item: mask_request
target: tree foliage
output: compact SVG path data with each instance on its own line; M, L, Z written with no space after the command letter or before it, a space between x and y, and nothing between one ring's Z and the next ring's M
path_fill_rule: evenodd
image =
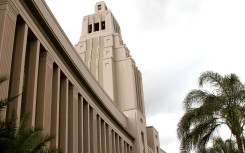
M2 114L2 110L16 97L12 97L12 98L1 99L0 102L0 152L3 153L54 153L61 152L60 150L56 149L51 149L46 147L47 143L51 141L54 137L44 133L42 128L35 127L27 128L26 126L26 122L28 119L28 115L24 115L23 118L21 118L19 123L17 123L17 117L14 112L13 112L11 117L6 121L3 119ZM3 76L0 76L0 84L1 84L8 79L7 78Z
M188 152L193 149L198 152L202 152L205 148L210 139L214 138L215 134L221 125L227 125L230 130L232 135L236 140L238 147L239 152L243 153L244 145L243 130L244 132L245 98L245 87L236 74L231 74L223 76L217 73L210 71L208 71L201 74L198 81L200 87L204 86L208 88L208 90L200 89L195 89L189 92L185 98L183 102L184 103L185 113L180 120L177 126L177 134L180 141L181 142L180 147L181 152Z
M236 142L230 139L228 139L224 141L221 139L223 138L217 137L213 139L213 145L205 150L203 153L239 153Z

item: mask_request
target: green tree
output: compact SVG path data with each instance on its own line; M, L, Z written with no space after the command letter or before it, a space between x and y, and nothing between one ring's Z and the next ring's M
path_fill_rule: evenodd
M213 146L206 149L203 153L239 153L238 151L236 142L232 141L234 140L228 139L224 141L219 137L216 138L214 138L213 142Z
M6 121L3 119L2 115L2 111L11 101L14 97L13 98L1 99L0 102L0 152L3 153L51 153L62 152L57 149L50 149L46 147L46 144L51 141L54 137L49 135L45 135L42 128L35 128L37 127L27 128L26 126L26 122L28 119L28 115L24 115L24 117L20 119L20 123L17 123L17 116L15 116L13 112L11 118ZM0 84L2 84L5 80L6 82L6 77L2 76L0 76Z
M195 89L189 92L185 98L183 102L184 103L185 113L180 120L177 126L177 134L180 141L180 148L181 152L188 152L194 149L198 152L202 152L205 148L209 140L214 138L215 134L221 125L226 125L230 130L232 135L235 139L238 147L239 153L243 153L244 142L243 135L244 126L245 104L245 86L240 80L237 75L233 74L222 76L220 74L210 71L208 71L201 74L198 81L201 88L204 84L208 90L200 89Z

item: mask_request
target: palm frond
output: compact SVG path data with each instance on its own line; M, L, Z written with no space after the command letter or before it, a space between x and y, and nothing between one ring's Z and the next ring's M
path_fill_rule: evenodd
M190 91L185 98L183 102L184 106L186 110L186 111L190 109L194 104L199 105L201 105L206 97L208 93L204 91L196 89L195 89L191 91Z
M20 95L16 95L16 96L11 97L0 100L0 111L4 108L10 103L14 101L13 100L19 96Z
M195 89L189 92L185 98L183 102L184 106L186 112L185 113L180 120L177 126L177 134L179 139L181 143L180 152L188 152L193 149L197 149L195 151L203 153L208 151L205 148L207 143L213 136L213 134L218 128L221 124L225 124L229 127L231 132L236 139L238 146L240 152L242 152L242 146L245 146L245 139L241 143L240 138L243 138L245 122L245 86L240 80L236 74L233 74L222 76L217 73L210 71L208 71L201 74L198 81L201 87L205 84L210 85L210 91ZM209 150L215 151L215 148L213 148Z
M7 78L5 75L0 75L0 86L5 80L6 82Z
M200 86L202 87L205 83L209 83L211 86L218 87L222 87L222 79L223 77L219 74L215 72L211 71L205 71L207 72L203 72L200 76L198 80L199 87Z
M193 149L200 150L204 148L205 148L206 145L210 138L211 137L213 136L213 132L214 133L216 128L220 126L220 124L216 124L215 121L216 120L211 118L197 125L192 129L191 129L183 135L182 139L181 140L181 148L186 148L184 149L188 152Z

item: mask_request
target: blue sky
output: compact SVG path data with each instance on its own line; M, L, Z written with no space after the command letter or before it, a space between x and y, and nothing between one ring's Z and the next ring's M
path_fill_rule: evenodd
M245 72L244 68L245 62L244 54L245 50L245 0L141 0L125 0L121 1L111 0L105 0L108 7L113 13L121 28L123 39L142 74L144 89L147 120L147 124L155 126L160 135L160 139L161 147L169 153L178 153L179 143L176 136L176 128L178 121L183 113L183 107L182 102L185 96L191 89L198 88L197 83L197 79L200 73L209 70L215 71L221 74L235 73L240 77L242 81L245 81ZM67 0L46 0L52 11L63 29L73 44L77 43L80 37L83 16L94 13L94 6L97 0L69 0L69 4Z

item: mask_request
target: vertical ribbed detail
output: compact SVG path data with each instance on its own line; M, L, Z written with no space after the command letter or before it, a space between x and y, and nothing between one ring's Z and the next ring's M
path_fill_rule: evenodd
M84 100L83 105L83 145L84 143L83 149L83 153L90 153L90 135L89 137L90 133L90 127L89 112L90 114L89 110L90 111L89 107L90 107L86 100Z
M74 85L70 85L69 90L69 94L68 111L68 148L69 152L76 153L78 153L78 91Z
M8 97L9 85L10 74L12 58L13 49L14 41L15 28L16 24L16 20L17 14L14 14L9 11L11 10L6 8L10 7L6 4L0 4L0 6L2 9L0 11L0 43L0 75L5 75L8 79L8 80L1 84L0 87L0 99L3 99ZM5 111L2 112L3 118L5 118Z
M84 123L83 116L83 98L80 94L78 97L78 151L79 153L83 153L83 145L84 147L83 138L83 130L84 132L83 127L83 121Z
M10 91L9 95L12 96L20 95L18 97L14 99L12 103L8 106L7 111L7 113L9 117L12 115L12 111L14 110L17 116L20 117L21 107L22 95L21 95L23 91L24 79L25 75L24 74L25 63L26 53L27 37L28 33L28 27L26 23L20 23L22 24L18 24L17 27L15 36L15 40L13 52L13 56L11 68L10 85ZM20 118L16 119L19 120L19 119Z
M47 51L43 52L41 52L40 57L39 65L38 84L37 104L36 107L37 107L36 112L36 126L41 127L43 128L46 133L50 133L51 123L51 111L52 91L53 71L53 60L50 53Z
M59 124L60 106L60 68L57 66L55 66L53 72L53 79L52 90L52 94L51 115L51 132L50 134L55 136L55 137L51 142L51 147L56 148L58 147L59 133Z
M89 116L90 124L90 153L97 153L97 120L96 122L97 118L97 114L95 110L91 107L90 108L90 112Z
M36 106L37 96L37 91L38 71L39 61L40 47L40 43L38 40L34 39L35 40L29 40L27 44L27 48L25 64L24 76L24 86L22 96L21 116L28 113L30 118L27 122L26 125L29 127L34 127L35 125Z
M69 82L67 78L65 77L61 79L60 88L60 107L59 124L59 146L62 150L64 153L68 153L68 98Z

